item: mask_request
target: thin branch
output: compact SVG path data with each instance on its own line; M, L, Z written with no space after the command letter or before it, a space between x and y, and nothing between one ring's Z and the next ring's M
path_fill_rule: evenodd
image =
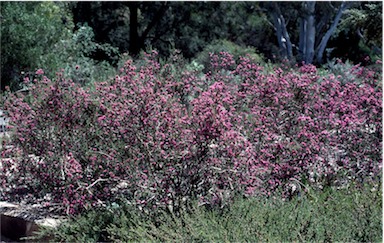
M98 178L98 179L88 186L87 185L86 190L88 190L98 183L104 181L108 181L108 179Z

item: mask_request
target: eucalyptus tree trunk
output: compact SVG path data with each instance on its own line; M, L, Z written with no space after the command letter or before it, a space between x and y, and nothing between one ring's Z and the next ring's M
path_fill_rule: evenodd
M322 63L323 59L323 55L328 42L331 36L334 32L336 29L339 22L344 11L349 7L350 3L348 3L344 1L339 8L337 13L332 24L328 30L322 38L321 41L316 49L316 60L318 63Z
M285 6L277 2L266 3L266 9L273 20L273 26L276 34L281 56L285 57L292 61L294 58L292 50L292 46L298 49L298 60L308 64L315 62L321 64L323 60L323 54L330 38L335 31L343 13L352 3L344 1L341 3L338 9L334 8L331 2L319 4L315 1L306 1L301 4L299 27L299 43L298 48L291 43L290 36L287 30L287 24L280 8L280 6ZM287 11L290 17L297 17L297 14L294 16L292 12ZM334 14L333 22L329 23L329 22ZM316 12L316 7L319 8Z
M312 63L314 58L315 52L314 48L315 48L316 33L315 18L315 9L316 1L308 1L303 3L303 15L300 21L300 28L299 47L299 51L301 55L301 60L305 63Z
M279 46L280 52L281 55L289 60L292 60L293 55L292 50L292 44L290 39L289 34L286 28L286 23L284 17L281 12L279 5L275 2L273 2L273 7L274 11L271 12L272 18L273 16L274 25Z

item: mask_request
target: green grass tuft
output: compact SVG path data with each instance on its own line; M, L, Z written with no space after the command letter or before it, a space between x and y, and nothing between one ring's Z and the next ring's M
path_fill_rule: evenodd
M328 188L321 191L311 191L289 201L285 201L277 197L265 198L239 198L229 207L222 209L208 209L197 204L189 211L176 215L161 211L154 211L150 215L140 211L132 206L122 203L121 205L115 204L107 209L90 211L63 224L56 230L48 229L40 234L45 235L53 235L54 241L81 242L111 241L116 242L246 242L291 242L296 241L335 242L382 242L382 193L380 185L367 185L362 187L355 186L343 189Z

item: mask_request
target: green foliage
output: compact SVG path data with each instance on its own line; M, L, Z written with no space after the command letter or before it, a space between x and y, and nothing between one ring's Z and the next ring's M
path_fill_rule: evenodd
M279 55L279 49L273 24L273 19L269 16L274 8L268 2L172 2L165 4L161 2L152 3L140 2L138 6L138 23L137 30L140 37L134 43L147 51L149 46L155 48L162 57L170 56L172 49L180 49L186 58L193 58L211 42L226 39L243 46L252 46L269 59L276 59ZM378 2L361 3L357 2L350 5L350 11L345 13L345 19L335 34L336 40L333 44L329 43L329 47L336 48L338 55L353 55L347 57L355 62L360 62L362 53L366 55L370 48L373 60L373 52L377 54L381 46L381 29L382 4ZM73 13L77 23L87 22L95 31L96 41L106 42L118 47L122 52L126 52L132 44L129 39L130 23L129 3L78 2L73 4ZM293 50L293 55L300 56L300 20L305 14L302 2L291 3L279 3L286 22L291 41L295 46ZM331 24L341 3L318 2L315 10L316 28L316 45L318 45ZM365 46L360 46L350 40L356 38L358 30L363 33ZM343 50L345 41L348 41L348 46L352 46L351 50L355 49L354 53ZM339 32L345 32L345 40L338 38ZM373 43L376 48L371 48Z
M328 188L321 192L312 191L306 192L301 192L301 196L293 200L288 203L277 200L272 204L266 204L268 211L260 209L259 217L264 219L263 224L261 228L268 240L275 241L342 241L346 242L355 241L378 241L382 237L380 232L381 224L381 217L379 217L382 201L380 187L378 185L371 187L338 189ZM373 223L367 227L364 221L369 221Z
M266 18L258 12L259 3L255 2L212 2L176 3L171 4L171 8L167 13L168 18L166 23L172 23L174 28L170 35L166 35L174 44L176 48L182 50L183 55L188 58L193 58L205 48L213 42L220 42L220 40L229 40L242 46L252 46L267 56L272 58L271 51L273 49L275 37L273 30L270 26Z
M78 27L80 28L72 34L69 38L62 40L55 44L55 52L44 54L44 61L41 66L48 75L53 76L55 72L62 70L65 77L72 80L77 83L84 85L93 83L97 81L102 81L107 79L115 73L116 71L111 64L104 60L98 61L92 58L95 53L104 53L108 59L117 61L119 57L118 49L108 44L100 44L95 42L93 29L87 25Z
M221 52L225 52L229 53L233 55L235 60L239 60L239 57L243 57L247 56L249 58L254 62L261 64L264 64L263 56L257 52L256 48L248 47L243 47L227 40L216 40L210 44L205 47L203 51L196 55L195 61L205 67L205 73L210 66L210 59L211 61L210 53L218 54Z
M319 69L319 73L322 77L327 75L332 74L339 79L341 83L345 84L351 82L359 84L363 82L361 79L361 73L365 72L369 72L376 71L373 77L378 80L382 80L382 75L380 62L372 65L368 68L363 68L360 64L354 65L351 61L347 60L343 62L339 59L333 59L324 64L323 68Z
M90 242L99 241L130 242L134 241L147 242L252 242L260 241L281 242L307 241L324 242L381 242L382 238L381 230L382 224L381 214L382 204L382 193L380 184L370 183L364 186L354 185L343 189L327 188L322 191L318 191L307 189L301 191L299 196L289 201L285 201L275 197L265 198L238 198L229 208L219 209L211 209L196 205L190 212L185 211L179 217L162 211L152 212L151 217L133 206L124 203L112 205L103 211L95 210L73 219L63 224L56 230L47 230L42 234L54 234L54 241L73 241Z
M214 40L227 39L242 45L256 46L265 53L270 53L275 39L273 29L269 25L265 17L260 15L256 10L259 4L255 2L172 2L165 4L161 2L139 2L138 7L138 33L140 37L138 45L145 47L145 51L149 51L148 47L153 46L163 58L172 54L172 49L179 49L186 58L192 58ZM72 4L74 16L76 23L87 23L94 29L96 41L107 42L125 52L129 50L130 42L129 38L130 24L130 18L129 7L131 3L89 2L77 2ZM165 6L166 11L160 11Z
M107 239L105 233L105 227L112 222L112 215L105 212L100 212L97 210L89 211L88 213L81 217L71 219L71 221L76 221L76 223L69 223L65 222L60 226L60 230L51 232L52 229L48 228L43 229L36 237L36 239L43 238L47 235L49 235L58 239L64 240L67 242L87 242L106 241Z
M94 81L102 74L99 70L109 72L111 64L116 65L118 61L118 51L125 52L129 50L129 3L112 2L1 2L1 87L3 91L6 85L10 85L12 90L19 89L23 78L22 73L34 72L39 68L44 69L45 73L54 73L63 68L75 79L74 68L77 64L82 67L80 81L89 80ZM186 58L193 58L202 51L207 52L209 48L219 50L220 48L212 48L216 44L229 44L219 40L229 40L242 46L252 46L249 50L252 56L256 49L266 57L272 60L278 51L275 34L268 16L268 3L242 2L191 2L149 3L139 3L138 28L139 35L145 34L140 40L140 46L147 48L151 46L159 51L162 57L170 56L172 49L179 49ZM382 2L356 3L346 11L338 29L328 45L334 50L330 55L337 58L345 57L356 63L368 56L372 62L382 58ZM297 44L299 36L297 29L300 4L281 4L288 26L288 30L292 41ZM338 4L317 3L316 18L323 20L328 20ZM319 32L324 33L327 25L319 24ZM72 33L75 25L79 27L77 33ZM234 47L224 47L228 51L232 52ZM165 12L159 10L166 5ZM92 28L84 27L86 23ZM343 45L347 41L349 45ZM198 59L206 59L199 56Z
M72 43L70 43L73 49L72 52L78 55L88 57L93 55L96 51L104 52L108 59L113 59L111 60L117 61L118 53L118 49L106 43L102 44L95 42L95 35L93 29L86 24L78 29L73 35L72 39Z
M13 88L17 88L18 81L20 80L19 76L21 71L35 70L48 62L46 53L56 53L55 43L70 36L71 23L64 24L62 18L69 18L64 10L60 5L53 2L1 2L1 23L0 27L1 37L1 76L2 84L8 83Z
M341 29L345 31L353 30L357 30L366 43L366 44L371 45L382 46L382 31L377 31L382 29L382 2L366 2L368 3L363 3L361 7L357 8L353 8L346 11L344 20L341 23Z
M68 78L73 80L77 83L83 84L89 84L98 81L106 80L116 72L114 68L106 61L97 61L92 58L92 55L97 52L102 52L110 59L117 61L119 57L118 50L117 48L113 47L109 44L100 44L94 41L94 33L91 27L84 25L79 28L73 35L72 38L62 41L56 45L62 59L58 64L54 65L54 70L64 69L64 75Z
M42 2L1 2L1 14L2 18L1 31L1 75L2 85L10 85L12 90L16 90L21 88L20 84L25 75L32 76L38 68L42 68L47 75L53 76L58 71L64 68L64 74L68 77L82 84L99 80L105 79L115 71L111 65L105 61L94 61L93 56L100 53L107 59L117 62L119 57L118 53L118 49L113 47L109 44L100 44L95 42L93 29L87 26L81 26L75 33L71 33L74 26L68 7L66 3Z
M376 1L378 2L366 2L358 4L356 2L356 7L346 10L344 15L344 19L340 22L340 27L334 35L335 41L339 40L336 47L336 53L340 58L346 55L355 62L363 62L363 60L367 55L371 59L364 62L370 64L370 61L374 62L382 59L382 2ZM344 43L348 40L348 45L344 46L340 43Z

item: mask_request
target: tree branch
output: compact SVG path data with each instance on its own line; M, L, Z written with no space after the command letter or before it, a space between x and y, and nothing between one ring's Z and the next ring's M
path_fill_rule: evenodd
M291 60L293 55L292 50L292 44L286 27L286 23L284 17L281 12L279 5L275 2L273 2L273 7L275 11L272 15L275 21L275 25L277 30L277 35L280 48L285 51L284 55L290 60Z
M148 34L152 28L156 25L156 23L160 21L160 20L163 16L168 7L168 6L167 2L166 2L162 4L160 8L156 13L152 20L145 29L140 37L140 43L144 43L145 38L146 39Z
M336 29L337 26L340 20L343 13L350 5L350 4L351 3L343 1L338 11L332 24L326 33L323 37L318 47L317 48L317 59L316 59L318 63L321 63L322 61L324 51L331 36Z

